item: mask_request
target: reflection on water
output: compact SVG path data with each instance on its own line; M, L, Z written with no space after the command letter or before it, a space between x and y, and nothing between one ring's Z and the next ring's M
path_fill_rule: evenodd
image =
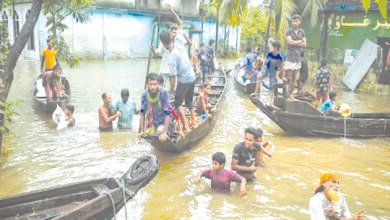
M324 171L335 171L342 175L341 190L346 194L349 206L353 212L364 208L371 219L386 219L390 217L390 162L390 139L358 139L301 137L293 136L284 132L252 104L247 97L236 91L232 83L227 91L217 123L208 136L193 149L178 155L159 152L143 141L138 140L136 133L132 131L109 133L99 133L97 129L98 123L98 108L101 104L101 95L103 91L111 92L114 100L120 99L120 90L125 87L130 89L131 95L138 103L143 88L146 65L146 60L131 61L85 62L79 67L66 70L72 89L71 103L75 105L76 126L72 129L57 131L50 117L32 109L32 86L38 70L38 63L28 62L20 63L17 68L13 87L10 95L11 99L23 99L24 101L19 107L20 116L16 117L12 130L15 134L8 138L9 153L0 164L0 197L18 193L93 178L122 175L136 158L144 154L155 153L161 161L161 169L157 177L127 205L130 219L222 219L252 218L261 219L308 219L308 201L316 186L319 174ZM194 185L192 181L196 174L211 165L211 155L217 151L223 151L228 157L226 167L230 168L232 148L243 138L243 129L248 126L261 126L265 132L265 139L272 141L276 146L275 156L270 159L266 158L266 166L258 169L256 182L248 185L248 195L240 199L237 184L230 195L214 193L210 191L209 182L203 179L199 185ZM339 89L338 103L348 102L354 112L390 111L390 99L386 96L374 96L351 93ZM134 131L138 128L136 115L134 121ZM155 71L159 66L157 62L151 66ZM124 219L122 210L118 217Z

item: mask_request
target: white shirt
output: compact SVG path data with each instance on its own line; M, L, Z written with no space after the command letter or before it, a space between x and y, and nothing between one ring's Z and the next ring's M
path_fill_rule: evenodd
M188 54L186 50L187 46L186 48L187 39L184 37L184 33L185 34L183 29L178 29L176 34L174 44L175 48L177 48L183 52L183 54Z
M164 47L163 43L161 41L160 44L156 51L156 52L162 56L162 58L160 66L160 74L166 74L166 75L170 73L169 64L169 55L170 51Z
M329 220L326 216L326 211L329 205L332 205L338 217L351 217L351 214L347 205L346 202L345 196L341 193L339 192L340 199L337 203L333 202L331 203L327 198L324 192L319 192L310 198L309 207L310 214L311 220Z

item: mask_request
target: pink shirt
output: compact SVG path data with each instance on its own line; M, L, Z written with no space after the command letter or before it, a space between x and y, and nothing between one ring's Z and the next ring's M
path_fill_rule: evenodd
M218 173L212 169L207 169L209 170L205 170L202 172L202 176L207 177L205 178L211 179L211 188L214 190L221 192L230 192L230 183L233 181L237 182L241 182L242 177L235 172L230 170L224 169L220 172Z

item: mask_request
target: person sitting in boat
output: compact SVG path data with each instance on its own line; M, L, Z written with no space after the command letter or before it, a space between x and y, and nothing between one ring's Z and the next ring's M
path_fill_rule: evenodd
M114 131L113 130L113 124L112 122L117 118L121 116L121 112L119 111L113 111L114 107L109 107L112 106L112 98L110 93L104 92L102 96L103 105L99 108L99 131L104 132Z
M58 96L62 95L61 94L61 90L62 88L60 80L62 74L62 70L61 66L58 64L53 67L53 70L45 72L42 77L42 85L45 89L46 97L48 101L57 100Z
M254 173L255 173L257 169L256 164L256 158L258 154L261 149L261 144L257 143L258 135L255 128L246 128L245 130L244 141L239 143L234 147L231 164L231 169L235 171L240 175L246 178L247 181L252 181L255 177Z
M75 124L75 120L73 116L74 110L74 105L69 105L71 104L67 105L64 109L65 119L67 128L68 127L73 127Z
M121 100L117 101L116 105L115 106L116 110L121 112L121 116L118 119L118 128L121 129L131 129L132 127L132 122L133 114L138 114L134 100L129 100L129 90L127 89L122 89L121 92Z
M206 82L202 87L202 91L200 94L197 98L196 104L197 108L197 114L202 116L202 119L208 117L206 118L211 117L211 114L216 110L214 110L212 105L210 104L208 99L208 95L211 89L211 85Z
M247 194L246 187L246 179L235 172L224 168L226 161L226 157L224 153L220 152L217 152L212 155L212 169L207 169L203 171L198 174L194 181L196 183L200 182L201 176L211 180L211 189L218 192L231 192L230 186L231 182L236 182L240 183L240 195L243 196Z
M277 81L277 80L276 76L278 71L281 72L284 70L282 69L283 63L283 58L280 52L280 48L281 46L279 42L274 40L271 44L271 50L267 53L265 57L265 61L262 66L261 69L262 74L258 74L256 82L255 92L251 94L251 96L258 95L260 94L262 82L263 78L269 77L269 90L273 91L275 85ZM274 94L275 93L271 92L270 96L269 97L269 105L273 106Z
M257 136L257 140L256 142L262 147L256 156L256 166L264 166L264 154L269 157L272 157L274 153L275 145L268 141L267 141L263 143L263 139L262 134L263 136L263 131L261 128L257 128L256 130Z
M323 104L324 102L328 100L329 96L329 92L331 87L330 74L330 72L327 67L327 63L325 59L324 59L320 61L320 68L317 72L315 78L312 91L313 89L314 91L314 87L316 87L316 96L315 107L317 108L319 104L320 100L321 100Z
M149 136L158 135L160 141L164 141L168 139L168 132L170 121L169 95L167 90L160 88L159 76L155 73L150 73L147 77L147 89L143 93L141 98L140 121L140 125L139 136Z
M320 186L315 190L315 194L310 198L309 206L310 216L312 220L342 219L345 220L361 220L365 219L364 210L360 210L356 215L352 216L348 208L345 197L342 193L339 192L339 184L340 178L338 174L332 173L323 173L320 177Z
M329 112L336 112L338 111L338 107L335 105L336 97L337 96L336 92L332 91L329 94L329 99L325 102L323 104L321 108L320 107L320 112L324 114L327 114Z

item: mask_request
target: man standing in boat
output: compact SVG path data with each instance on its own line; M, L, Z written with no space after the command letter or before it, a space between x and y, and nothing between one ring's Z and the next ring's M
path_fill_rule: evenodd
M57 63L57 59L56 58L58 51L52 48L52 43L49 37L47 40L47 48L44 49L42 53L41 62L41 71L44 72L51 71Z
M286 34L287 44L286 59L284 63L283 69L285 70L287 78L288 90L288 98L291 99L295 88L295 83L297 74L301 67L301 49L306 47L306 39L304 30L300 28L301 19L300 15L293 15L292 21L293 27L287 29Z
M190 131L190 127L188 121L186 117L186 113L185 109L182 105L183 101L185 101L185 105L191 112L192 127L196 127L195 110L192 105L193 99L195 81L196 77L190 60L187 54L182 50L177 48L171 38L169 33L164 31L165 32L160 33L160 40L164 45L170 52L169 61L170 77L171 89L170 94L175 96L174 101L174 107L178 110L180 118L183 123L183 128L185 133Z
M170 30L171 37L174 42L175 46L176 47L184 53L188 55L187 47L185 46L190 46L192 43L190 39L188 38L184 32L184 25L182 21L178 15L176 13L170 4L166 4L167 9L168 9L173 16L177 24L177 27L173 26Z

